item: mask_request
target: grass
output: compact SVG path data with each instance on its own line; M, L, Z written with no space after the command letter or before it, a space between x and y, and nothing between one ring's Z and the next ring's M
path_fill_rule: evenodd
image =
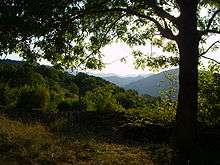
M42 165L68 165L72 164L77 165L123 165L123 164L130 165L150 165L156 164L153 160L152 152L150 148L145 148L136 146L132 146L105 142L97 140L91 137L77 138L79 139L68 137L61 137L53 134L48 131L43 125L39 123L33 124L25 124L17 121L13 121L5 117L0 117L0 164L9 165Z

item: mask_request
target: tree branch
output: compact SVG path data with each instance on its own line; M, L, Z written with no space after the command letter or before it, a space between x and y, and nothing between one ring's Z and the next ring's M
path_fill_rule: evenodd
M216 45L214 44L220 43L220 40L219 40L215 42L211 45L210 45L208 49L200 54L199 53L199 57L201 57L207 53L208 53L209 50L214 46Z
M209 21L205 30L201 32L201 35L205 35L209 33L213 33L220 34L220 31L210 29L211 26L217 14L220 13L220 9L216 10L212 16L209 20Z
M204 35L210 33L216 34L220 34L220 31L212 29L208 30L207 29L206 33L202 34Z
M144 18L154 23L160 32L161 35L166 38L172 40L176 40L176 37L168 27L164 27L154 18L144 14L137 12L137 11L130 8L125 11L129 14L130 14L143 18Z
M165 11L160 7L156 6L154 6L151 8L155 11L153 12L159 16L159 17L168 19L169 21L178 26L179 26L179 22L177 18L171 15Z
M114 25L122 18L127 14L123 14L119 17L112 23L110 25L105 33L102 38L105 38L108 34ZM93 52L91 52L87 57L80 62L77 66L78 67L87 60L93 55ZM102 44L101 42L98 47L98 48L95 49L95 51L99 50L101 48Z
M218 64L220 64L220 62L216 60L205 56L200 56L202 57L209 60L216 62Z
M175 17L167 12L161 7L159 7L157 1L155 0L144 0L142 5L142 9L146 9L148 7L152 9L155 14L159 17L164 18L162 19L167 19L174 24L178 26L179 23L178 18Z
M207 32L210 28L215 17L219 12L220 14L220 9L219 9L217 10L216 10L210 19L207 26L206 30Z
M165 28L154 18L139 12L132 8L116 8L104 9L98 10L95 8L91 8L87 11L83 11L85 12L79 14L74 17L74 19L76 19L82 16L90 14L92 15L100 13L117 12L124 14L128 14L136 16L149 20L154 23L160 32L162 36L168 39L172 40L176 40L176 37L168 27L165 27ZM176 19L175 16L174 18ZM161 10L160 12L162 12Z

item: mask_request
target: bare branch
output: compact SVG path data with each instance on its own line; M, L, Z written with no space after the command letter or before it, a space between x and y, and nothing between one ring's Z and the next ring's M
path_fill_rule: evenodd
M124 58L125 59L129 57L127 56L124 57L120 58L119 58L112 61L108 63L105 63L105 65L110 65L116 62L120 61Z
M199 57L201 57L207 53L208 53L209 50L218 43L220 43L220 40L219 40L215 42L211 45L210 45L208 49L200 54Z
M205 56L200 56L202 57L209 60L216 62L218 64L220 64L220 62L216 60Z

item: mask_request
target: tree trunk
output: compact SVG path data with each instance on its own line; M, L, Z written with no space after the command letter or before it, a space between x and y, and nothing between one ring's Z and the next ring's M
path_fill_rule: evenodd
M196 133L197 108L198 90L198 56L199 36L197 30L197 7L198 3L197 0L182 0L180 5L181 14L180 19L181 23L179 29L178 41L177 42L179 50L180 57L179 68L179 87L178 104L176 118L176 136L178 153L177 156L178 160L177 164L186 164L192 160L193 156L193 151L195 143Z

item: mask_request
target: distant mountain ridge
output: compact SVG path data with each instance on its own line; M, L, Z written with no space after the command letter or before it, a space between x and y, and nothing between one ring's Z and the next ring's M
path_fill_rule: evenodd
M134 82L132 82L124 87L126 90L131 89L133 89L137 91L140 95L144 95L147 94L153 96L160 96L160 91L168 89L169 85L169 81L166 77L166 74L174 74L174 76L177 81L178 75L178 69L171 69L171 70L160 72L162 73L155 74L145 78L138 80ZM178 88L178 83L174 85Z
M22 61L13 60L9 59L2 59L4 60L0 60L0 64L22 64Z
M108 77L101 77L104 79L117 85L121 87L124 87L129 84L136 81L144 78L143 76L129 77L124 77L114 76L110 76Z
M129 89L133 89L137 91L140 95L145 95L145 94L153 96L160 96L160 91L163 89L167 89L169 85L168 82L168 81L165 76L165 73L174 73L178 75L178 69L173 69L171 70L165 71L157 74L135 75L129 75L129 74L126 76L119 76L115 74L110 73L91 73L93 72L85 73L92 76L99 77L107 81L117 85L127 90ZM20 61L13 60L7 59L3 60L0 60L0 64L21 64L24 62ZM68 74L69 73L73 75L76 75L76 73L73 69L73 71L68 70ZM177 83L177 87L178 89L178 85ZM159 86L160 84L160 88Z

